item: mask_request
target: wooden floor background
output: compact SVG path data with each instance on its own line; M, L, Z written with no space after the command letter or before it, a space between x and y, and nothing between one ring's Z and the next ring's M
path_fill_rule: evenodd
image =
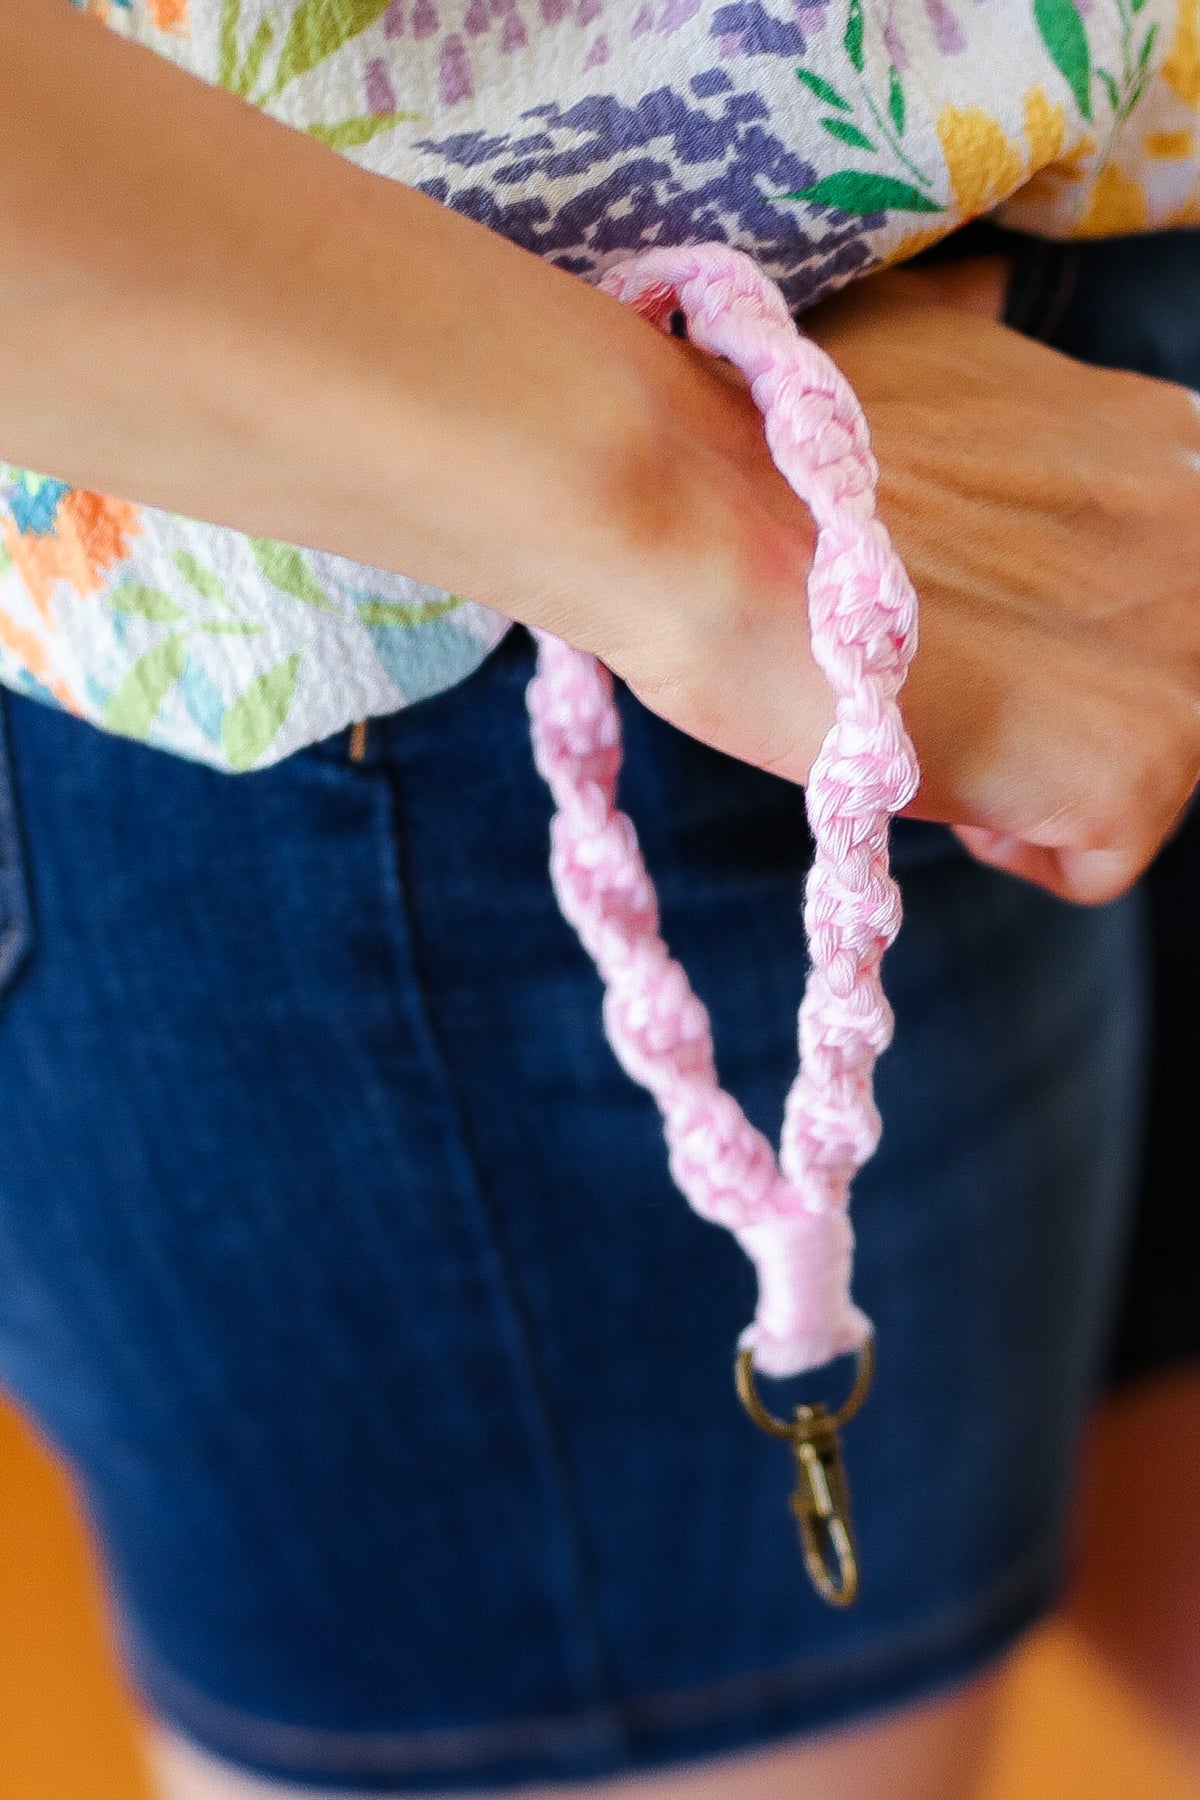
M153 1800L138 1760L134 1716L108 1652L95 1571L64 1480L18 1419L0 1406L0 1800ZM1063 1629L1043 1631L1024 1655L1013 1684L1005 1729L986 1800L1199 1800L1172 1748Z

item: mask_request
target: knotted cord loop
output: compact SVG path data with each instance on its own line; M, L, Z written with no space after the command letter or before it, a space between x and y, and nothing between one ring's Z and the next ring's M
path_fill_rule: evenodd
M814 518L819 533L807 590L813 653L836 694L836 716L811 770L806 803L815 847L803 904L811 967L798 1021L800 1068L786 1105L779 1157L718 1082L708 1014L660 937L657 900L631 822L614 801L622 746L610 675L595 659L539 631L537 672L527 688L535 759L557 806L551 832L551 873L559 905L595 961L606 988L602 1014L608 1039L625 1070L652 1093L662 1113L672 1176L695 1211L732 1231L757 1266L758 1310L738 1342L766 1376L791 1376L866 1345L871 1326L849 1296L853 1240L847 1209L851 1178L877 1145L880 1128L872 1088L875 1059L891 1038L893 1020L880 980L880 960L898 931L902 909L887 857L890 818L915 795L920 772L896 702L916 645L917 599L874 509L877 473L862 408L831 359L795 327L779 289L745 256L722 245L648 252L610 270L601 285L664 330L681 309L692 341L741 370L760 409L772 458Z

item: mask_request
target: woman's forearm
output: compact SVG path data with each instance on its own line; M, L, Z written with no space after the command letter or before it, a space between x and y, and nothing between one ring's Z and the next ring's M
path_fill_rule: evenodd
M741 395L609 298L412 190L373 174L53 0L0 0L0 339L20 349L0 362L0 456L62 479L265 536L334 551L450 588L603 649L622 601L637 609L654 593L728 585L781 553L746 511L739 457L762 479L764 455ZM766 473L770 504L789 539L806 539L804 512Z

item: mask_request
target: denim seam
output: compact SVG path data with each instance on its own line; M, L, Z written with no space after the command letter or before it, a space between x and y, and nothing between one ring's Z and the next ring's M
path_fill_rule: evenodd
M586 1606L589 1663L611 1695L618 1691L611 1651L605 1637L596 1590L596 1575L556 1408L538 1353L536 1339L498 1211L484 1177L482 1161L475 1146L464 1101L429 996L429 985L425 976L421 934L407 879L408 858L403 825L404 770L399 753L389 759L386 775L393 819L392 873L403 912L410 922L413 970L421 1013L459 1131L462 1153L504 1284L504 1297L513 1315L516 1339L545 1452L550 1481L557 1493L572 1547L573 1581L576 1595Z
M627 1696L609 1705L590 1705L575 1712L462 1727L436 1727L405 1731L346 1731L269 1721L207 1697L159 1661L127 1614L121 1623L126 1656L150 1707L163 1724L218 1757L268 1765L301 1778L354 1780L424 1778L464 1773L539 1755L593 1750L649 1727L683 1730L715 1721L729 1722L765 1706L838 1698L848 1679L883 1686L940 1659L964 1655L1028 1627L1054 1604L1062 1583L1061 1537L1057 1534L1039 1544L981 1594L881 1647L875 1644L833 1655L824 1653L771 1668L678 1689Z
M1037 335L1040 341L1050 344L1073 298L1079 267L1079 253L1071 246L1060 248L1057 260L1057 280L1053 290L1047 297L1043 313L1037 328Z
M1045 343L1060 324L1074 294L1079 262L1078 253L1071 247L1044 241L1039 241L1018 255L1004 314L1004 323L1025 336Z

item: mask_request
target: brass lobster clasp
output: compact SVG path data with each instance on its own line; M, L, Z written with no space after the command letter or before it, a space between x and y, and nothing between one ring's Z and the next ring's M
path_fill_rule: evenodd
M857 1594L860 1576L851 1520L849 1494L839 1440L840 1429L859 1408L868 1391L873 1370L873 1340L869 1340L860 1353L858 1370L850 1396L835 1413L822 1404L796 1406L792 1420L778 1419L763 1406L754 1384L752 1350L739 1351L735 1371L738 1394L754 1422L770 1435L789 1441L796 1459L796 1485L790 1503L797 1520L806 1569L817 1593L834 1607L851 1605Z

